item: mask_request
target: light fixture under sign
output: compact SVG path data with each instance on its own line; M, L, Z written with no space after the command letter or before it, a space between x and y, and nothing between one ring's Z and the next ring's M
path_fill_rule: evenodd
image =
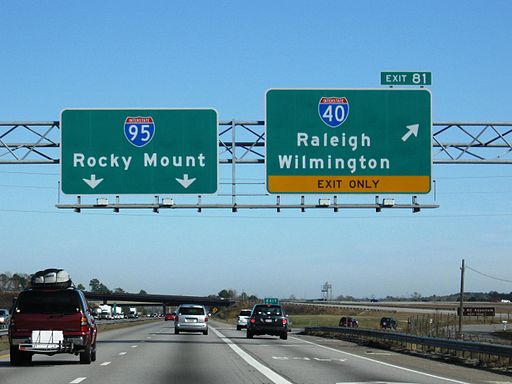
M319 199L319 201L318 205L321 206L329 206L330 204L330 199Z
M382 205L386 207L391 207L395 205L395 199L391 198L384 198L383 201Z
M174 205L174 200L171 198L162 198L162 205L170 206Z
M109 203L107 198L97 198L96 201L96 205L105 206L107 206Z

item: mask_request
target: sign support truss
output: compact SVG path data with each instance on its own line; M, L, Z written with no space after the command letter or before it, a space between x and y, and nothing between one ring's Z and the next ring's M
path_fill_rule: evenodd
M379 213L382 209L391 208L411 209L414 213L424 208L437 208L438 204L419 204L416 196L412 196L411 204L394 204L390 199L375 197L375 201L367 204L341 204L341 196L330 196L313 203L306 203L304 196L294 195L285 197L293 199L301 198L299 202L283 202L284 197L268 194L265 189L265 121L242 121L219 121L219 163L221 167L220 187L218 193L208 199L220 200L229 199L228 201L205 202L206 197L198 196L196 202L184 204L175 204L174 199L155 196L153 202L141 204L127 204L121 203L118 195L113 203L103 199L97 199L95 204L83 203L80 195L74 204L57 204L57 208L72 209L78 212L82 209L110 209L117 213L122 209L150 209L157 213L160 209L197 209L200 213L202 209L231 209L234 213L239 209L273 209L278 212L288 209L298 209L302 211L313 209L331 209L335 211L357 208L375 209ZM432 137L432 156L434 164L512 164L512 123L500 122L441 122L433 124ZM0 165L60 164L60 121L43 122L0 122Z

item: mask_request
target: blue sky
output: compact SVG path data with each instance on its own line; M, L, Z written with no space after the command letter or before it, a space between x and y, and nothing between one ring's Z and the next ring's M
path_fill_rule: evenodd
M141 1L20 1L0 3L2 19L0 26L0 121L57 121L63 108L216 108L220 120L264 120L264 93L271 88L379 88L381 70L432 71L432 121L512 121L511 28L512 3L508 1L267 1L251 2L229 1ZM377 214L373 211L317 212L211 211L200 214L190 211L152 213L91 211L79 214L56 209L59 166L0 165L0 227L2 250L1 271L30 273L43 268L56 266L66 268L77 282L85 284L95 277L110 287L136 291L142 288L154 293L206 295L228 288L264 296L317 298L325 280L333 284L333 295L372 296L451 293L458 291L459 265L463 257L472 268L505 279L510 275L512 165L435 165L436 201L441 208L415 214L391 210ZM512 284L483 277L468 271L466 290L512 292ZM240 177L264 178L261 170L240 171ZM373 196L358 196L360 202L373 202ZM421 202L433 202L434 195L421 196ZM410 196L398 196L399 201L409 202ZM221 168L221 177L231 171Z

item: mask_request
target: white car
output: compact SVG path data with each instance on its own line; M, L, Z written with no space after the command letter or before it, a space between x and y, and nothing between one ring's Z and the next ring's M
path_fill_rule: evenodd
M9 321L9 313L7 309L0 309L0 329L3 328L7 328Z
M251 313L251 309L242 309L237 317L237 330L241 330L243 328L247 328L247 322L249 321Z

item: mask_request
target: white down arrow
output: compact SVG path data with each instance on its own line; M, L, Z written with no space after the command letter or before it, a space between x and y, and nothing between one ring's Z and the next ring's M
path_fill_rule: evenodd
M190 180L188 174L184 174L183 179L176 178L176 182L177 181L186 189L197 179L195 178L191 178Z
M83 181L93 189L99 185L104 179L103 178L99 179L96 179L96 175L94 174L92 174L90 178L91 179L82 179Z

